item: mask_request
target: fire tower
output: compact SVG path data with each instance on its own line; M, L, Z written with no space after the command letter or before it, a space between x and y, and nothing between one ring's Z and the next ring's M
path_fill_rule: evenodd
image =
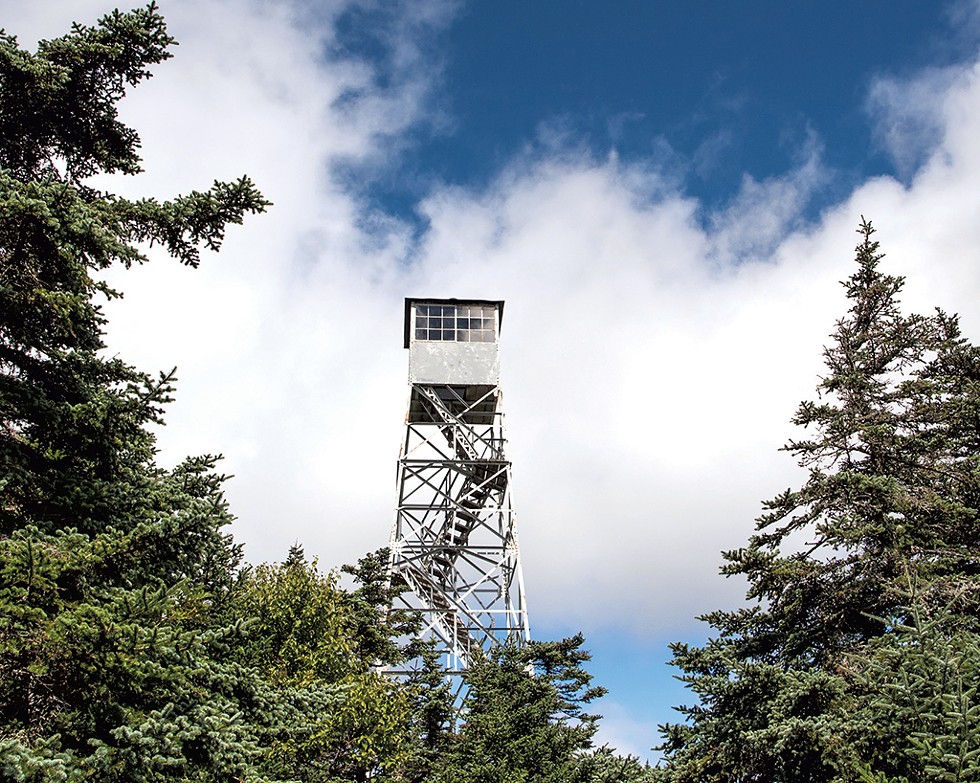
M511 466L506 458L499 378L499 334L504 305L503 301L438 299L405 299L405 346L409 351L410 394L404 439L398 464L396 513L389 544L391 577L408 585L395 607L413 609L423 615L421 638L433 640L448 674L465 670L474 649L487 650L510 639L521 645L530 637L510 486Z

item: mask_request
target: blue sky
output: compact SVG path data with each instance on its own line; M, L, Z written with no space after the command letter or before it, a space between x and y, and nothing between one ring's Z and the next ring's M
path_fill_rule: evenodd
M166 196L249 172L276 207L230 233L224 251L193 272L162 260L112 278L127 297L108 308L111 350L145 369L179 367L180 385L160 441L163 462L202 452L224 453L236 534L252 562L281 559L295 540L331 568L386 544L393 513L394 475L407 391L401 317L405 296L470 297L507 300L501 357L510 450L532 629L539 638L585 631L598 683L608 686L601 739L645 757L672 705L687 699L666 665L668 641L704 639L697 614L740 603L744 586L718 577L719 552L745 542L763 500L800 481L799 470L778 448L794 434L788 420L818 382L821 348L845 304L838 282L848 274L860 214L875 220L891 272L909 276L904 303L920 313L937 305L961 313L966 334L980 340L980 78L976 0L832 2L451 2L447 0L160 0L180 47L122 106L122 117L142 134L146 174L98 183L122 194ZM0 0L0 21L27 46L109 11L111 0Z
M818 145L830 175L803 215L807 218L869 176L885 173L905 176L874 139L866 105L872 79L885 74L900 76L922 68L948 65L972 54L973 37L959 28L948 5L917 0L837 2L560 2L525 3L506 0L466 4L433 38L433 61L443 68L432 102L433 121L422 123L402 139L407 146L395 165L360 183L379 209L410 217L415 204L435 182L481 188L526 147L572 142L602 156L614 148L623 159L658 166L709 210L736 196L745 173L762 180L793 167L810 144ZM379 58L379 18L355 10L342 20L341 52Z

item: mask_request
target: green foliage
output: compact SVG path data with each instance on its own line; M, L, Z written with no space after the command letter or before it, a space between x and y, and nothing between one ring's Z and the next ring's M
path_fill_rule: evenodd
M980 677L980 637L974 632L949 626L947 614L934 620L913 611L910 625L894 624L892 632L870 643L864 656L854 661L855 683L861 694L852 721L858 725L867 724L867 731L858 733L864 740L864 756L872 761L874 769L892 774L917 772L922 778L937 781L980 781L980 699L976 688Z
M248 641L241 651L244 658L251 664L262 668L272 682L303 685L318 681L337 682L347 674L366 669L363 662L354 660L348 615L345 611L345 594L338 588L334 575L321 576L317 570L317 563L307 564L301 553L297 558L295 548L283 565L262 565L244 576L240 586L239 612L241 616L254 618Z
M245 735L235 696L237 668L223 664L228 649L241 638L241 626L206 627L210 610L203 591L187 581L148 580L139 587L123 587L104 577L141 547L141 536L106 533L92 539L73 530L50 534L28 528L0 541L0 604L3 620L0 636L0 742L4 748L4 776L16 779L59 780L61 775L96 777L105 780L163 780L177 776L192 780L217 767L241 774L256 751Z
M411 643L402 648L395 640L416 633L421 619L411 611L392 609L393 599L400 587L391 585L387 568L389 560L389 549L383 548L360 558L356 565L344 565L341 570L352 577L357 586L351 595L348 606L354 625L354 636L357 646L356 652L360 659L378 664L393 664L402 662L415 656L416 651Z
M138 135L117 121L116 104L128 87L149 76L149 67L166 59L172 41L154 5L133 12L109 14L96 27L75 26L69 36L41 43L35 55L18 49L14 37L0 37L0 372L0 468L5 479L0 496L0 534L31 525L49 531L70 527L92 534L154 512L145 501L159 474L153 467L153 438L145 428L159 419L172 390L173 372L156 379L116 359L101 355L104 318L98 298L119 296L97 277L100 270L144 261L143 243L159 244L182 263L197 265L200 246L218 249L228 223L240 223L245 213L263 211L267 203L246 178L164 202L148 199L131 201L95 190L84 181L95 173L139 172Z
M607 746L603 746L580 758L580 762L583 779L589 783L656 783L659 779L659 771L646 764L641 764L636 757L619 755Z
M752 607L705 616L719 634L702 648L673 644L674 662L700 703L680 709L687 722L664 727L667 781L739 781L967 780L979 742L969 678L978 630L980 555L980 352L962 337L956 317L938 311L932 316L902 315L897 298L905 281L879 271L881 256L870 223L862 222L854 273L844 284L851 307L824 352L827 371L814 402L802 402L793 421L809 433L785 447L807 471L807 482L770 500L747 547L726 553L723 574L747 577Z
M583 707L604 693L604 689L590 686L591 677L583 667L590 655L581 649L584 639L579 635L556 642L533 642L523 647L505 646L471 665L464 678L469 688L464 705L464 722L436 766L432 780L450 783L509 783L513 781L564 782L586 779L580 755L590 747L598 717L584 712Z
M335 574L320 575L316 562L308 563L300 547L294 545L283 565L264 565L241 574L234 611L242 618L251 618L246 638L236 652L239 660L250 669L261 673L274 709L254 716L268 751L262 767L269 775L297 780L362 780L405 765L409 759L411 742L409 697L399 685L373 670L375 646L397 650L390 637L398 631L386 628L384 616L366 602L365 593L373 598L374 584L349 592L339 588ZM348 569L362 574L383 552L365 557L357 568Z
M426 645L419 653L420 665L408 677L404 685L406 693L411 701L410 718L410 731L412 739L410 754L402 770L403 779L416 783L426 780L452 742L452 732L456 713L452 683L445 675L439 664L439 656L431 645Z
M155 378L102 353L104 320L99 299L119 296L97 277L109 265L143 262L145 245L159 244L182 263L197 265L200 247L218 249L226 226L268 206L246 178L168 201L122 199L86 184L94 174L139 172L138 135L117 120L116 105L127 88L148 77L150 67L167 59L171 39L154 5L128 13L113 12L94 27L75 26L69 36L41 43L35 55L20 50L11 36L0 36L0 477L0 775L12 780L211 780L216 772L246 779L259 752L239 704L265 687L229 655L243 637L244 623L215 621L229 598L239 551L222 529L230 522L213 456L191 458L169 472L156 467L150 424L158 423L173 389L173 372Z

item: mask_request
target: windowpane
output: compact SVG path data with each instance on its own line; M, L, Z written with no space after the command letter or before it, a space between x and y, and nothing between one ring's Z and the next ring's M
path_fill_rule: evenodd
M495 322L496 308L491 306L473 305L451 305L415 304L415 328L414 335L416 340L472 342L493 342L495 338Z

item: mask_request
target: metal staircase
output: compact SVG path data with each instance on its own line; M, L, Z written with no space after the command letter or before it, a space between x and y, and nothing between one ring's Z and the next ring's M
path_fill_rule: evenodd
M509 640L522 644L529 636L522 575L510 493L511 463L505 458L500 387L487 385L412 384L404 445L398 462L398 490L396 516L390 540L390 571L393 581L401 580L406 588L395 606L421 612L424 624L422 637L433 641L447 672L461 672L477 648L485 650Z

